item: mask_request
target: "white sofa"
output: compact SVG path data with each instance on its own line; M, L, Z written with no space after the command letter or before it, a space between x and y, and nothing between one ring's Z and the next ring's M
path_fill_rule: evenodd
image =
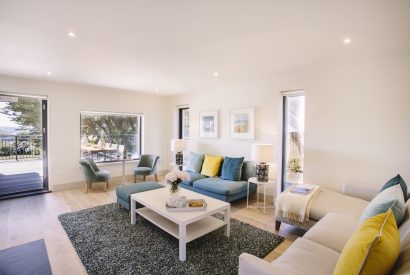
M303 237L299 238L278 258L270 263L264 260L244 252L239 258L239 275L265 275L269 274L292 275L299 274L310 275L327 275L332 274L342 250L344 246L359 224L359 218L368 203L377 193L381 189L362 185L358 186L344 185L344 194L322 189L312 206L310 224L305 227L310 227ZM402 249L398 262L396 264L395 274L410 274L410 221L409 217L410 199L406 204L406 214L403 222L399 228L400 234L401 249Z

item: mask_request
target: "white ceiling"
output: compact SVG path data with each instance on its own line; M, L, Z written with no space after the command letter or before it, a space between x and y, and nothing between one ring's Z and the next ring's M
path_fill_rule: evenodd
M386 54L410 50L410 0L266 0L82 0L0 0L0 74L40 78L69 82L90 84L149 92L167 94L191 92L224 84L256 78L280 71L304 67L326 62L336 62L343 59ZM344 37L350 37L353 42L348 46L343 43ZM76 32L77 38L71 38L66 35L70 31ZM217 78L212 75L216 71L221 75ZM47 76L49 70L52 74Z

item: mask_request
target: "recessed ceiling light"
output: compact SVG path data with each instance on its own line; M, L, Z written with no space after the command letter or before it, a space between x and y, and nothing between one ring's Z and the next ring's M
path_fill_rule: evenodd
M51 72L48 72L46 73L48 77L49 76L51 75Z
M156 87L155 92L159 92L159 89L157 88Z
M72 38L76 37L76 34L73 32L68 32L67 35L68 36Z
M218 77L219 75L219 73L218 72L214 72L213 75L214 77Z
M350 44L351 43L351 39L350 38L346 38L342 41L346 44Z

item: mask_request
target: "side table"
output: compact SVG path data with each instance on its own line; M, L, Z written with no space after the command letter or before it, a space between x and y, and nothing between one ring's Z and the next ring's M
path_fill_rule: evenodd
M257 191L256 189L257 195L257 205L259 202L259 186L263 186L263 193L264 199L263 203L264 214L267 207L266 207L266 187L267 185L271 185L273 186L275 182L271 180L270 180L266 182L259 182L256 177L251 177L250 179L249 177L247 188L247 209L249 206L249 189L250 183L256 184L257 186ZM272 207L268 207L269 208L274 208Z

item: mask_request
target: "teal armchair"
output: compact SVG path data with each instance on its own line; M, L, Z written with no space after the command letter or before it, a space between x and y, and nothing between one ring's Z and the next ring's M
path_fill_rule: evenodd
M158 181L157 176L157 165L159 158L159 156L155 155L141 155L140 161L138 165L134 170L134 182L136 182L136 177L139 176L143 176L144 182L147 175L153 175L155 176L155 180Z
M92 183L97 182L106 182L105 191L107 191L110 177L110 175L109 171L100 170L91 158L85 158L85 159L81 159L79 162L82 168L86 183L86 189L85 193L88 193L88 189L92 187Z

